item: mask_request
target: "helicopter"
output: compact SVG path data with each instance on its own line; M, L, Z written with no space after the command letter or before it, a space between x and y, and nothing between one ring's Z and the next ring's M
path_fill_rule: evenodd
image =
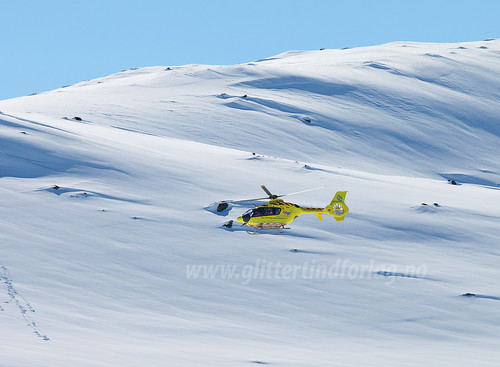
M338 191L330 203L323 208L303 207L293 203L286 202L280 198L284 196L297 194L317 189L312 189L281 195L272 194L263 184L261 187L268 196L264 198L222 201L218 203L217 211L221 212L227 209L230 203L236 203L254 201L268 199L269 203L262 205L256 205L256 207L247 211L237 218L237 221L243 223L242 226L247 226L253 229L253 232L247 231L247 233L256 234L263 230L274 230L277 232L281 229L290 229L285 227L303 214L315 214L319 220L323 220L322 215L325 214L331 215L336 221L343 221L349 209L345 203L345 198L348 191ZM234 221L231 220L223 225L228 228L232 227Z

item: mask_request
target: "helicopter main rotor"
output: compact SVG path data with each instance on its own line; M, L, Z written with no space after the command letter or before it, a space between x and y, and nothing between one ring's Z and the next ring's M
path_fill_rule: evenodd
M261 185L261 187L268 196L269 197L251 199L235 200L220 201L217 207L217 212L221 212L227 209L229 205L227 204L232 203L236 203L254 201L263 200L270 199L268 200L273 200L281 197L293 195L318 189L323 188L325 187L319 187L300 191L286 194L278 195L273 194L264 186L266 185Z
M286 196L284 195L278 195L280 196L272 194L264 185L261 185L261 188L265 191L269 198L270 199L275 199L282 196Z

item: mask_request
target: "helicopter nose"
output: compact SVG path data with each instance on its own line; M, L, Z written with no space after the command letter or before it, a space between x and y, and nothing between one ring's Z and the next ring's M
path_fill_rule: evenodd
M240 222L244 222L242 216L241 216L237 218L237 221Z

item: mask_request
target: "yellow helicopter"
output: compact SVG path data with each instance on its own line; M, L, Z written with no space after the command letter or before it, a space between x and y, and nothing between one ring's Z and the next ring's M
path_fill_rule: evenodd
M227 209L230 203L236 203L269 199L269 203L262 205L256 205L256 207L247 211L236 219L242 224L250 227L255 231L247 233L255 234L260 230L271 230L288 229L284 227L303 214L315 214L319 220L323 220L322 215L325 214L331 215L337 221L343 221L349 209L345 203L345 199L347 191L338 191L331 202L325 208L302 207L296 204L286 202L279 198L284 196L298 194L316 189L311 189L283 195L278 195L272 194L263 184L261 187L269 197L263 198L239 200L222 201L218 203L217 211L221 212ZM230 229L233 224L233 220L231 220L223 225Z

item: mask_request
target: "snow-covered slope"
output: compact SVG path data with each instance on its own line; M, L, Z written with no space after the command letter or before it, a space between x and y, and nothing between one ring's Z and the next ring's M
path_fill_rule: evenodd
M3 102L1 107L17 115L36 113L56 118L79 116L89 123L196 141L293 159L320 161L325 164L355 168L377 173L439 175L461 173L489 180L484 170L498 172L499 152L491 149L499 139L498 112L500 108L500 40L491 40L477 43L449 44L394 43L381 46L353 49L292 52L246 64L231 66L190 65L179 67L154 67L131 70L38 95Z
M9 366L145 366L248 366L264 363L277 366L496 365L500 355L497 347L500 331L498 269L500 230L500 40L458 44L397 43L358 49L291 52L244 65L161 67L136 69L40 94L0 102L1 281L5 285L1 298L2 363ZM261 183L278 194L322 185L326 188L289 199L300 204L320 206L328 203L336 190L348 190L347 203L352 210L344 222L301 216L283 236L249 236L238 227L224 229L220 224L244 211L249 205L236 205L223 217L206 210L217 200L261 196Z

